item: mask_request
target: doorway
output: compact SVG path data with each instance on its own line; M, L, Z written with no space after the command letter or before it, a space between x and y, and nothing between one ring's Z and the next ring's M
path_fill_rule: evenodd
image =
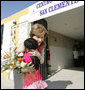
M44 63L40 65L40 72L42 76L43 80L47 79L48 73L48 64L47 59L48 59L47 55L48 45L48 36L45 40L46 44L46 47L44 49L44 54L43 52L44 56L43 59L44 57ZM47 27L48 29L48 24L46 20L45 19L41 19L36 21L35 21L31 24L33 25L37 23L40 24L42 24L48 31Z

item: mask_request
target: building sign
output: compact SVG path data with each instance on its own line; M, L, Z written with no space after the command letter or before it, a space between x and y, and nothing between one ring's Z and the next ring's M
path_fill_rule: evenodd
M62 12L70 10L81 6L84 5L84 1L38 1L40 2L36 3L33 5L29 7L29 20L30 22L38 20L44 18L57 14L62 13Z

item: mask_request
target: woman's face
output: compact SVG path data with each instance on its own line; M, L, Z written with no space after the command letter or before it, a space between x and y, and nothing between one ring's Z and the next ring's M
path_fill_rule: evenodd
M41 45L41 44L44 40L44 36L33 36L33 40L34 39L38 42L38 46Z

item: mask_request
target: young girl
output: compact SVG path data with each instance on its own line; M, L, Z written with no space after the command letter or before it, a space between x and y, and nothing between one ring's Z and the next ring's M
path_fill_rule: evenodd
M32 62L32 63L34 66L33 67L37 70L35 71L31 74L29 71L30 70L25 69L21 70L24 72L28 72L28 74L25 74L24 80L24 84L23 89L43 89L47 87L47 84L43 81L41 76L40 73L39 69L40 61L38 57L34 56L30 56L30 53L29 52L33 50L36 50L38 47L37 41L31 38L27 39L24 41L25 50L25 53L23 57L25 63Z

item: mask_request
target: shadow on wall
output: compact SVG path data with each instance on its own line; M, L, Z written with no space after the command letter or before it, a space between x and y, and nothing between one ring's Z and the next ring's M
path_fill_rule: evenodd
M62 80L58 81L51 81L47 80L46 83L47 81L48 87L46 88L51 89L65 89L68 85L72 84L72 82L68 80L69 81L60 81Z

